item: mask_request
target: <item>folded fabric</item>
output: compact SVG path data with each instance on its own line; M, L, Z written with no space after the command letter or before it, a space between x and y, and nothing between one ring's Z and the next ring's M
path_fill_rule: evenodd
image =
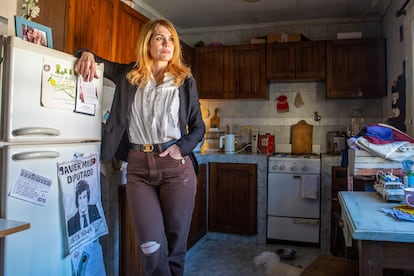
M414 216L414 208L411 207L405 204L401 204L403 205L399 205L392 208L397 209L401 211Z
M372 142L376 141L376 143L381 143L379 144L385 143L389 143L393 142L393 133L391 129L387 127L378 125L370 125L365 127L363 136L369 141Z
M406 214L408 213L402 211L398 209L392 208L386 209L388 208L381 208L381 212L382 211L386 214L391 216L397 219L403 220L414 221L414 216L410 214Z
M315 199L319 199L320 191L320 182L319 175L303 175L302 178L301 196L302 198Z
M408 210L407 206L401 205L403 206L396 206L392 208L381 208L381 212L382 211L386 214L401 220L414 221L414 213L410 212L412 211L407 212Z
M354 140L354 144L360 149L364 150L370 153L374 156L379 156L385 159L396 161L402 161L409 158L414 156L414 144L406 141L401 141L385 144L378 144L370 143L368 140L361 136Z

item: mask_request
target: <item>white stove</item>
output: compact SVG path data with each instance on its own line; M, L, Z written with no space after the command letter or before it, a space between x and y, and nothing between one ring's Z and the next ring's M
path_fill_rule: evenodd
M320 185L321 163L320 154L294 155L287 153L276 153L268 158L268 211L267 236L268 240L277 240L318 244L320 240Z
M277 153L269 157L268 164L268 173L284 173L282 174L290 173L290 174L294 173L299 174L299 173L308 174L320 174L321 168L321 160L319 154L296 155L285 153Z

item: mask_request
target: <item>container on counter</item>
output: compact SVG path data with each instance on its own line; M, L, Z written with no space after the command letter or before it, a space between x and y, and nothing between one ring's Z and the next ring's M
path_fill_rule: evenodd
M262 153L269 155L273 154L275 150L275 136L269 133L267 133L263 135L261 134L259 134L258 139L258 150Z
M215 152L219 151L220 148L219 145L220 136L223 136L225 132L224 131L217 128L210 128L207 132L206 130L205 137L203 146L203 150L206 152Z

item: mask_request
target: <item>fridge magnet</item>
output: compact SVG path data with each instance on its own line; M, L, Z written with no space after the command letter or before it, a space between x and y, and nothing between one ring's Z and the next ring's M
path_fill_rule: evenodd
M91 115L95 115L95 107L99 104L98 93L98 79L94 78L91 82L85 81L79 75L77 83L77 93L76 98L75 107L74 111L77 112L86 114Z
M47 199L52 182L52 180L30 171L23 169L21 169L16 181L12 189L9 194L9 196L23 200L32 203L43 206L46 204Z
M99 176L99 164L98 153L94 154L71 161L58 163L58 177L62 192L66 226L66 230L69 253L73 253L74 251L91 243L100 237L108 233L108 230L101 201L101 196Z
M15 16L15 24L16 36L20 38L25 41L51 48L53 48L53 41L52 32L51 28L18 16Z
M276 98L277 103L276 106L276 108L278 113L282 113L289 112L289 107L288 100L287 96L283 95L282 95Z
M42 106L59 109L74 110L75 105L76 87L76 77L74 69L74 62L69 60L64 60L48 58L43 60L42 71L41 100Z

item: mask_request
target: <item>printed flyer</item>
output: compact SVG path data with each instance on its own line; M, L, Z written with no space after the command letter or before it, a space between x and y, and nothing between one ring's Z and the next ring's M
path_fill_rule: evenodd
M85 157L80 157L75 160L66 162L58 163L58 174L63 196L68 245L69 252L72 253L77 249L89 244L98 238L108 233L108 230L101 201L99 162L98 153Z

